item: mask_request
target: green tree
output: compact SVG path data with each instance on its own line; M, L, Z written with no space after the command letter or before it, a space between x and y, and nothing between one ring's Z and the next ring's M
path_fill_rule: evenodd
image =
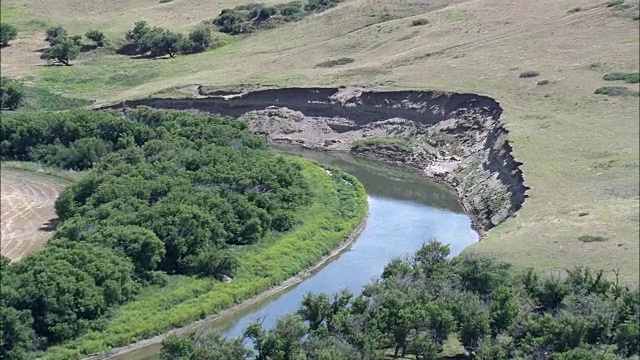
M0 77L0 109L5 109L14 110L18 108L21 104L23 100L24 95L24 91L23 86L21 82L4 77Z
M17 30L13 25L5 23L0 23L0 47L4 47L9 45L9 42L17 37Z
M158 28L154 28L148 32L139 40L139 50L141 55L148 54L152 57L159 57L167 55L173 57L179 52L182 41L182 35L178 33L175 33L165 29Z
M62 39L55 38L57 39L51 41L52 46L44 50L40 57L50 63L62 65L71 66L70 61L75 59L79 53L79 47L77 43L74 39L66 38Z
M489 313L484 304L476 294L467 294L459 298L455 304L453 313L456 318L459 339L461 343L467 351L471 352L477 349L483 339L491 334L490 321Z
M640 320L636 319L637 320L628 320L617 327L613 341L617 346L618 354L624 356L632 356L640 353Z
M201 52L207 50L211 46L213 42L213 38L209 27L200 26L191 31L186 39L188 39L188 49L182 48L182 51L186 53L194 53Z
M33 318L28 310L17 310L10 306L0 305L0 316L2 320L0 323L0 358L10 360L18 360L27 359L28 352L34 350L37 343L37 338L32 328L33 322Z
M160 356L160 360L205 360L209 359L228 360L243 360L248 359L251 353L244 345L240 339L228 340L220 334L214 331L198 334L192 333L184 337L170 336L163 341Z
M86 38L94 42L97 47L102 47L105 45L106 37L104 33L100 31L95 29L91 29L86 32L85 35Z
M47 28L45 33L46 33L45 41L49 42L51 46L54 46L56 43L64 41L68 36L68 31L61 25L58 25Z

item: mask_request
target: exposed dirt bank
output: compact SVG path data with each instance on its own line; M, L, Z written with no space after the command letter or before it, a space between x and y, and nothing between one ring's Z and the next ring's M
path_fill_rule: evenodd
M328 88L292 88L242 92L207 90L199 86L199 99L147 99L125 102L110 108L134 107L141 105L166 109L186 109L223 114L244 119L253 132L263 136L270 142L292 144L314 149L346 151L418 169L425 175L450 185L457 193L465 209L473 218L477 230L482 233L513 215L520 209L526 197L526 188L520 165L513 157L507 131L499 121L503 108L493 99L481 95L414 91L374 92L356 87Z

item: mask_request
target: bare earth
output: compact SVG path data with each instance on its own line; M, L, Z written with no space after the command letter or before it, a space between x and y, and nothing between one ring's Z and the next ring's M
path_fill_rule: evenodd
M1 175L1 253L13 261L18 260L33 251L42 248L53 234L52 230L47 232L49 221L55 217L54 204L58 194L63 190L64 185L52 181L47 178L24 172L7 169L3 169Z

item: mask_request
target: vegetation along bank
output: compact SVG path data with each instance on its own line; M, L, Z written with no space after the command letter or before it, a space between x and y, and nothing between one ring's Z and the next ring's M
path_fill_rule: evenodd
M63 191L55 205L58 221L55 236L46 247L13 264L3 257L2 268L3 359L32 358L67 359L104 351L180 326L230 307L285 281L328 254L357 228L366 215L366 194L356 179L335 169L329 169L312 162L271 153L263 140L249 133L242 122L228 118L183 112L139 108L128 112L78 110L44 113L21 112L2 120L2 160L35 161L62 169L89 170L84 177Z

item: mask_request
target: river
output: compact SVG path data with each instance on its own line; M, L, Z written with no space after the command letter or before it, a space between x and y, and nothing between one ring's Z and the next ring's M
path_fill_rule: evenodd
M293 153L326 164L335 166L357 177L365 187L368 195L369 215L365 228L350 249L299 284L232 315L211 324L211 328L217 329L232 337L241 336L246 326L261 318L265 327L273 326L278 316L296 311L303 296L309 292L320 292L333 293L345 288L357 294L363 286L380 275L385 265L394 257L404 257L410 255L424 243L432 239L449 244L452 256L459 254L466 246L478 241L478 235L471 227L471 220L462 210L454 194L445 187L409 170L383 164L379 162L357 158L344 153L330 153L280 148L288 153ZM159 343L116 357L122 360L157 360L160 347Z

